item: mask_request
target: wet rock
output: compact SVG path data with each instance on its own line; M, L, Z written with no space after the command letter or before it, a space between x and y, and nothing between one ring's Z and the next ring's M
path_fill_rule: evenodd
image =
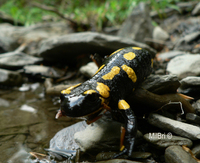
M134 8L132 13L131 14L126 20L123 24L121 28L118 33L118 36L126 38L130 38L133 40L139 41L140 42L144 42L146 37L151 38L152 38L152 36L153 26L151 22L149 5L148 5L144 3L140 3L137 7Z
M178 56L176 57L171 60L170 61L167 66L167 70L170 74L174 74L178 76L179 79L186 78L184 77L191 76L199 76L200 74L200 66L199 68L200 62L200 54L193 55L191 54L186 54L188 55Z
M46 66L32 65L27 65L29 66L25 66L23 67L24 73L30 76L36 77L37 78L46 77L55 78L59 78L63 76L65 72L59 69L51 67Z
M168 147L165 151L165 159L166 163L197 163L197 162L190 154L183 150L184 149L180 146L172 146Z
M103 160L105 161L99 161L95 163L143 163L138 161L133 161L125 159L112 159L110 160L105 160L107 161Z
M119 145L120 139L121 123L114 121L105 116L102 117L102 118L87 126L85 130L78 132L74 135L75 142L77 143L82 151L94 154L98 153L100 151L119 151L120 146ZM138 131L137 133L136 142L138 143L142 136L141 132Z
M158 26L156 26L153 31L153 39L158 40L167 41L165 40L169 39L169 34L164 30L160 27Z
M195 146L191 149L193 150L191 150L194 155L196 158L200 158L200 144L195 144Z
M185 78L184 78L180 81L181 85L180 87L183 89L185 88L192 87L200 87L200 77L193 76L189 76Z
M120 123L107 119L102 118L88 126L87 127L84 131L78 132L74 135L75 142L77 143L82 151L87 152L93 153L98 152L103 150L104 151L115 150L119 150L120 131L121 125Z
M180 85L179 81L176 75L151 75L141 84L142 88L146 89L151 92L153 93L160 94L174 93L177 92L177 89Z
M197 115L192 113L187 113L186 116L186 121L187 119L190 123L191 122L195 124L199 124L200 126L200 116Z
M78 55L85 54L92 54L97 53L104 56L110 54L114 51L120 48L130 46L137 46L148 49L149 50L154 53L155 51L151 48L145 44L133 41L129 39L123 38L120 37L107 35L94 32L80 32L78 33L70 34L59 37L53 38L46 40L41 43L41 47L39 51L39 56L43 57L45 60L63 62L67 63L71 63Z
M162 61L171 59L177 56L188 54L189 53L187 53L183 51L168 51L170 52L161 53L158 57L158 59L162 60Z
M184 78L180 81L181 85L179 89L178 90L179 93L185 94L192 97L196 99L199 99L200 97L199 93L200 89L200 77L191 76L187 76L189 77Z
M56 133L56 135L51 139L50 144L50 149L68 150L74 150L78 148L79 148L79 147L75 141L74 138L74 134L77 132L81 131L85 129L87 125L85 121L80 121L82 122L79 122L73 125L63 129Z
M192 15L199 15L200 13L200 1L195 7L192 12Z
M145 162L144 160L150 157L151 157L152 154L148 152L132 152L131 159L143 160ZM112 159L115 154L118 154L115 152L102 152L98 154L97 153L96 160L99 161L105 160Z
M38 63L42 61L42 58L34 57L33 57L21 52L8 52L10 53L5 53L0 55L0 66L1 68L12 69L17 69L21 68L26 65L29 65Z
M10 105L8 101L4 99L0 98L0 107L9 107Z
M195 48L195 47L199 42L200 44L200 33L199 31L195 31L195 32L190 33L181 38L175 45L174 49L177 50L189 51L195 53L199 52L198 49Z
M17 72L7 70L1 69L0 70L0 85L9 86L18 86L22 84L23 83L23 79L21 75Z
M200 99L192 103L192 105L195 109L197 115L200 115Z
M83 66L80 68L80 72L87 77L90 78L95 74L98 69L97 65L93 62L88 63L87 65Z
M166 148L173 145L184 145L190 147L193 145L192 141L189 139L178 136L175 136L170 133L166 134L158 133L148 133L144 135L144 139L148 142L150 143L154 146L161 149Z
M33 55L37 54L40 42L45 39L52 37L59 36L69 33L73 32L73 31L67 23L62 23L64 22L55 23L51 22L49 23L37 24L27 27L19 27L6 24L4 24L0 25L0 32L1 30L0 37L0 45L5 48L6 51L13 51L17 48L22 44L25 43L26 45L25 53Z
M160 128L166 131L169 131L181 136L186 137L192 140L196 140L200 139L200 128L196 126L189 124L185 123L170 119L160 115L156 114L151 114L148 118L148 122L152 125Z

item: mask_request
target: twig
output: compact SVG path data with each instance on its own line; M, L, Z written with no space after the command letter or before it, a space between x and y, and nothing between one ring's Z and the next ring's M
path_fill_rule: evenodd
M69 18L65 16L53 7L47 6L46 5L35 2L30 3L34 6L44 10L52 12L56 14L63 19L67 20L68 21L74 25L78 25L76 24L78 23Z

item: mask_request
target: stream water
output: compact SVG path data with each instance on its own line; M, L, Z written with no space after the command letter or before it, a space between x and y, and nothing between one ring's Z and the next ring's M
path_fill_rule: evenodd
M0 163L7 162L25 162L22 160L26 160L30 157L29 152L45 153L44 148L48 148L50 139L60 130L74 123L71 119L68 119L64 117L56 121L55 116L59 107L58 99L52 101L52 98L48 97L45 97L43 85L36 83L32 84L24 85L23 87L6 90L0 90L0 148L1 154L0 159Z

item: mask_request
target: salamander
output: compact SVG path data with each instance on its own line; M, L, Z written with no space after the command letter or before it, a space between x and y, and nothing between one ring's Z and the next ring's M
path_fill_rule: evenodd
M148 51L139 47L129 47L120 49L112 53L104 62L92 78L88 80L83 83L78 84L67 89L61 91L60 100L61 98L61 108L58 112L56 116L57 118L61 116L78 117L85 117L88 123L95 121L105 110L105 109L111 112L113 119L121 122L124 124L125 132L124 140L123 144L121 148L121 152L115 156L126 155L131 156L132 151L134 146L137 129L137 123L133 108L126 102L126 98L131 94L140 83L144 81L147 76L151 74L153 63L152 54Z

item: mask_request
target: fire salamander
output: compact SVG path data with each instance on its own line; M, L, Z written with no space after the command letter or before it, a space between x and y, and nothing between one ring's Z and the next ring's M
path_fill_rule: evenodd
M135 88L151 73L152 69L153 61L151 53L148 51L138 47L129 47L120 49L112 53L105 61L92 78L88 80L81 84L78 84L67 89L61 91L61 109L57 112L56 119L63 115L71 117L86 117L88 123L93 122L100 117L100 116L105 109L110 111L114 120L120 121L124 123L125 132L123 145L121 147L121 152L115 156L115 158L121 155L126 155L131 156L132 151L134 146L135 138L137 131L137 125L136 118L134 114L134 108L131 108L129 104L126 101L126 99Z

